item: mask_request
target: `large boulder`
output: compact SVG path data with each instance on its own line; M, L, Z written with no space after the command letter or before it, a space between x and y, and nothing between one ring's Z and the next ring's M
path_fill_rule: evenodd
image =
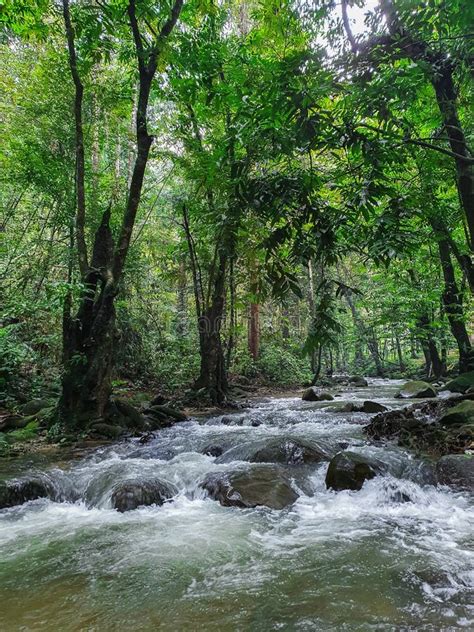
M168 482L157 479L146 480L134 479L129 479L116 484L112 492L111 501L112 507L123 513L127 511L133 510L141 506L160 505L177 494L176 488Z
M363 402L362 408L362 412L370 414L384 412L388 410L388 408L382 404L379 403L374 401L367 400Z
M302 397L303 401L330 401L334 399L334 398L331 394L316 387L312 386L304 391Z
M368 383L366 379L362 376L358 375L354 375L350 377L349 378L349 382L352 386L359 387L367 387Z
M210 497L219 502L224 506L233 506L243 508L251 508L259 506L266 506L273 509L281 509L295 502L298 496L291 486L289 481L282 469L276 466L268 465L255 465L248 468L229 472L223 471L208 474L200 486L208 492Z
M465 400L450 409L440 418L439 423L444 426L463 425L469 425L474 424L474 401L470 400Z
M54 402L48 399L42 398L36 398L24 404L21 408L20 412L25 416L30 416L38 414L43 409L52 407L54 404Z
M144 416L132 405L127 401L120 399L115 399L114 402L116 408L119 414L122 418L122 424L129 429L138 430L142 430L145 428L146 424Z
M174 424L176 422L185 421L189 418L182 412L168 406L162 405L153 405L148 407L145 412L150 416L155 418L162 423L163 426L170 425Z
M444 386L444 389L452 392L459 393L466 393L469 389L474 387L474 371L470 371L462 374L450 381Z
M45 476L31 476L0 483L0 509L23 504L23 503L41 498L49 498L54 499L57 495L56 490L52 482Z
M458 489L469 490L474 490L474 456L468 455L457 454L444 456L437 462L436 469L439 484L449 485Z
M434 387L428 383L423 381L409 381L403 386L396 396L396 397L404 399L427 398L433 398L437 396L437 393Z
M328 461L331 457L330 451L322 445L314 441L295 439L275 439L267 442L263 447L259 448L252 454L248 460L255 463L276 463L294 465L298 465L308 463L317 463L323 461Z
M385 472L385 466L380 462L352 452L339 452L331 461L328 468L325 481L326 487L337 491L344 490L353 490L357 491L361 489L365 481L373 478Z
M12 413L8 413L0 416L0 432L21 429L25 427L29 423L32 421L32 417L23 417L20 415Z

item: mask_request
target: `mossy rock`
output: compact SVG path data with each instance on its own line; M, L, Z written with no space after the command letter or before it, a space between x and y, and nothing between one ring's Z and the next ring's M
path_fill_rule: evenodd
M179 422L182 421L187 421L187 416L182 412L168 406L162 405L152 405L145 411L159 417L165 416Z
M126 427L131 429L142 430L144 429L146 424L143 416L133 405L128 402L124 400L119 399L115 399L114 402L117 409L121 416L124 418Z
M470 400L467 400L462 402L450 409L440 418L439 423L445 426L460 425L467 425L474 424L474 401Z
M38 398L30 401L25 404L21 407L21 411L22 415L27 416L31 416L36 415L42 410L46 408L50 408L54 406L54 402L50 399Z
M445 385L444 389L452 392L459 393L463 394L469 391L471 388L474 389L474 371L470 371L462 374L450 381Z
M403 399L428 398L433 398L437 396L437 392L435 388L427 382L421 381L409 381L404 385L396 396Z

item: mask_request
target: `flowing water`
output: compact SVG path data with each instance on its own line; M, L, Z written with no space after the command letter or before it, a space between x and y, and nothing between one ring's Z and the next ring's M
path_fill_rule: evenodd
M192 420L156 433L146 446L134 440L102 448L63 468L53 467L46 473L68 501L39 500L0 512L0 630L93 631L189 630L230 631L302 630L474 630L474 560L473 541L474 503L470 495L432 486L428 466L398 448L367 444L361 428L370 415L334 412L335 404L356 399L374 399L393 407L401 405L393 396L398 384L378 380L367 388L343 392L335 402L311 403L295 398L267 399L249 410L203 420ZM275 438L311 438L337 449L343 447L376 457L389 465L390 475L367 481L359 492L325 490L324 478L328 463L291 467L288 471L301 497L286 510L225 508L207 497L199 485L206 473L241 465L250 446ZM122 478L159 476L173 483L180 491L178 497L161 507L146 507L122 514L110 508L111 486ZM228 450L218 459L201 452L211 444Z

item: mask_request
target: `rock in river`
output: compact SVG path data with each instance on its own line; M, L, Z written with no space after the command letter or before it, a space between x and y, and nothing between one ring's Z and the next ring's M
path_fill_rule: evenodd
M367 387L368 383L366 379L362 376L356 375L349 377L349 383L352 385L356 387Z
M50 498L54 499L56 495L56 489L50 480L45 476L31 476L0 483L0 509L23 504L23 503L41 498Z
M469 425L474 424L474 401L470 400L465 400L450 409L440 418L439 423L444 426L461 425Z
M224 506L232 506L244 508L253 508L259 506L265 506L275 509L281 509L293 503L298 498L298 494L293 490L288 479L282 469L276 466L268 465L255 465L248 468L236 470L230 472L222 471L208 474L201 485L208 493L211 498L218 501Z
M469 371L471 372L464 373L455 378L447 383L444 388L449 391L459 393L466 393L470 388L474 387L474 371Z
M313 386L304 391L302 397L303 401L330 401L334 399L334 398L331 394L316 387Z
M365 481L373 478L378 475L383 474L385 470L385 466L380 462L352 452L339 452L331 461L328 468L326 476L326 487L337 491L344 490L360 490Z
M293 465L297 465L307 463L315 463L323 461L328 461L331 457L331 452L322 445L314 441L295 439L278 439L269 441L262 447L257 449L248 459L250 462L261 463L277 463Z
M423 381L408 381L402 388L396 396L396 397L404 399L425 398L433 398L437 396L435 388L428 383Z
M123 513L124 512L136 509L140 506L161 505L168 500L177 494L176 488L168 482L157 479L146 480L134 479L130 479L120 482L113 488L111 500L112 507Z
M437 462L436 469L439 483L449 485L459 489L474 490L474 456L470 455L465 455L458 454L454 455L448 455L444 456Z
M382 404L379 403L374 401L366 400L363 404L362 408L362 412L370 414L384 412L388 410L388 408Z

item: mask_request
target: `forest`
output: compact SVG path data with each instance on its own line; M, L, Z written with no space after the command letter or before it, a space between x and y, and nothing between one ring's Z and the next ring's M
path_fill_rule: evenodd
M198 459L291 465L330 462L322 498L308 493L301 469L256 476L273 500L241 501L235 506L280 509L307 496L324 505L330 488L354 504L327 509L344 520L358 520L356 494L370 493L371 507L394 502L382 472L395 476L398 500L423 495L424 519L430 521L466 555L474 476L474 301L474 2L467 0L4 0L0 5L0 413L0 497L7 523L32 504L99 508L110 538L117 519L103 517L143 505L163 506L158 534L142 541L143 553L175 530L180 543L189 539L193 564L198 564L199 532L217 540L204 565L211 574L220 563L216 520L226 530L245 529L243 516L231 519L229 488ZM345 617L327 604L341 593L317 594L315 610L295 595L312 589L301 577L268 596L264 578L290 572L268 553L256 553L262 578L246 593L253 542L231 557L243 576L238 595L242 619L227 601L232 587L188 569L197 597L185 607L174 556L163 561L177 594L151 593L155 602L182 609L174 625L165 610L144 599L139 619L127 590L114 628L103 609L121 600L105 580L93 602L90 582L98 573L90 555L86 518L76 516L84 531L56 536L85 556L70 563L71 593L88 604L74 623L73 606L57 584L65 578L45 570L46 554L31 548L36 575L18 560L6 564L4 600L12 599L2 629L50 629L60 603L62 630L154 629L252 630L419 629L463 629L474 623L466 601L467 567L448 551L422 579L445 606L444 610L422 592L410 611L401 580L382 576L379 600L370 601L343 559L352 597L362 608ZM400 448L421 459L417 473L395 473L396 454L373 446L396 439ZM165 474L159 489L146 478L151 460L183 459L176 474ZM346 462L345 449L363 444L389 464ZM191 502L219 500L221 513L197 515L198 527L191 531ZM28 595L26 611L39 617L22 619L17 606L31 580L48 578L38 596ZM437 470L438 484L461 484L461 492L439 491L432 479L419 479L425 462ZM444 580L459 587L455 597L446 597L440 569L448 564L465 574ZM300 415L307 427L276 437L285 416ZM340 447L313 446L320 415L330 415L323 439ZM342 479L351 467L351 481L329 483L332 465L344 457ZM360 568L380 569L387 537ZM141 567L149 581L164 579L148 561ZM116 460L139 459L132 469L119 472ZM435 522L448 512L458 517L455 527ZM253 508L253 529L271 537ZM223 435L200 435L218 419ZM32 511L23 517L33 530L40 529ZM383 503L372 477L385 480ZM267 444L250 457L242 446ZM59 478L46 470L69 463ZM282 604L299 608L301 619L287 612ZM309 527L298 523L304 548ZM53 533L62 519L48 513ZM268 615L264 602L273 603L276 614ZM203 597L209 579L213 600ZM327 584L334 591L339 579L329 577ZM140 445L148 456L134 455Z

